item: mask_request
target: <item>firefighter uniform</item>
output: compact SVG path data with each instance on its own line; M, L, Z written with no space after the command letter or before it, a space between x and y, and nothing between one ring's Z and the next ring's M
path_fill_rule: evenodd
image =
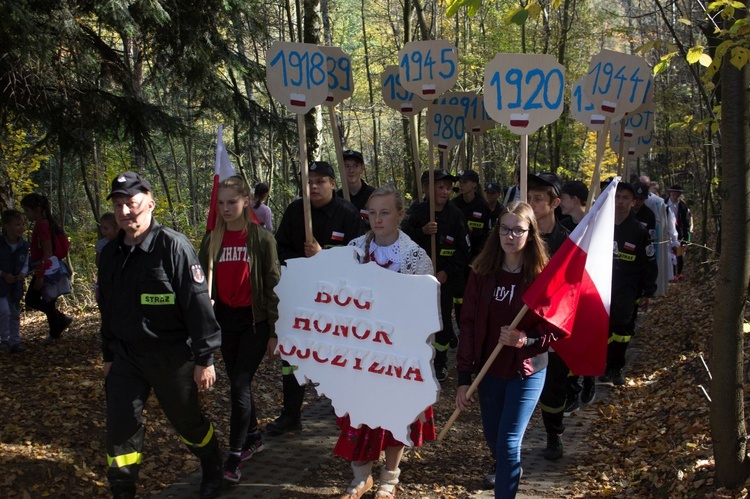
M190 450L201 460L205 475L207 467L221 469L221 457L213 426L201 413L198 398L198 388L193 378L195 365L213 366L213 355L220 345L220 329L211 306L204 275L195 253L187 238L151 219L150 231L138 245L128 246L124 243L124 230L102 252L98 277L102 320L101 329L103 360L112 363L106 379L108 477L113 493L128 496L135 493L135 484L139 471L145 431L142 421L142 412L152 388L166 415Z
M319 208L311 207L311 215L313 236L320 246L325 249L337 246L344 246L363 233L359 212L352 203L334 195L328 204ZM303 204L301 198L292 202L285 211L276 233L279 260L282 265L289 259L305 257L304 248L305 236ZM299 422L305 391L304 385L300 385L292 372L297 368L282 360L283 410L281 420ZM275 429L274 423L269 423L269 430L281 432L286 429L283 425Z
M355 194L350 194L350 202L357 208L362 222L365 229L369 229L369 213L367 209L367 203L371 194L375 191L375 187L368 185L362 178L361 180L362 184L360 190ZM343 188L336 191L336 196L340 198L344 198Z
M469 264L471 252L470 242L462 211L449 201L441 211L435 211L435 219L437 223L436 244L436 272L444 271L447 275L447 280L440 288L440 299L442 323L442 330L436 333L434 345L437 351L435 359L435 368L437 372L446 367L448 350L451 342L456 336L451 317L453 298L462 295L465 285L465 267ZM430 255L431 249L431 236L425 235L422 229L430 220L430 201L422 201L411 206L402 224L402 230Z

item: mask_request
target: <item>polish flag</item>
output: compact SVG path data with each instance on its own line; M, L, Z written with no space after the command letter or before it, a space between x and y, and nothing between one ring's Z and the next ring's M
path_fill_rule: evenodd
M331 239L335 241L339 241L340 242L344 241L345 234L343 232L333 231L332 232Z
M552 346L574 374L592 376L604 374L606 364L612 279L612 247L614 235L614 223L615 193L619 178L615 178L597 199L591 209L551 259L546 267L524 294L523 300L530 310L565 333L566 338L556 341Z
M223 126L219 124L217 139L217 145L214 176L209 208L209 212L206 225L206 232L210 232L215 229L217 217L219 216L218 207L218 191L220 182L232 176L236 176L236 171L226 150L223 140ZM251 218L254 223L260 223L251 206L249 206L251 213Z

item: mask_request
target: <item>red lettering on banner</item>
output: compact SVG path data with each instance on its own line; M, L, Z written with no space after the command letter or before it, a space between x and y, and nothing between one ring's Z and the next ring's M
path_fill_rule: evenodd
M330 360L328 358L324 359L321 359L319 356L317 351L313 350L312 355L314 360L319 363L326 363Z
M385 370L385 366L380 366L381 365L377 362L373 362L370 366L368 370L368 372L374 373L377 374L383 374L384 370ZM379 370L378 369L379 366Z
M330 294L325 292L319 291L318 291L317 295L314 301L317 303L330 303L332 298Z
M341 367L345 367L347 364L347 359L344 358L343 355L336 355L332 361L331 360L331 364L334 366Z
M309 358L311 353L311 349L309 348L308 348L304 351L306 352L303 356L302 351L303 350L299 349L297 351L297 357L300 359L304 359L302 360Z
M389 345L393 345L393 343L389 338L388 333L384 332L386 331L379 330L375 332L375 336L373 340L373 342L377 343L381 343L383 342Z
M296 350L296 346L292 344L291 351L288 352L284 350L284 346L283 342L278 344L279 352L283 355L290 356L294 354Z
M357 357L355 357L355 364L353 368L355 370L362 370L361 362L361 358Z
M388 376L394 376L400 379L402 378L403 369L401 366L397 366L389 365L385 374ZM395 375L394 373L395 370Z
M421 372L419 368L410 367L407 371L405 377L404 375L404 379L411 380L412 380L412 375L414 375L414 379L413 380L418 382L422 382L424 381L422 377Z

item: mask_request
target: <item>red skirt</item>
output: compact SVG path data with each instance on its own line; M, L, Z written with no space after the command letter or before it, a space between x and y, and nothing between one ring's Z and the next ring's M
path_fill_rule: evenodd
M407 445L394 438L390 431L378 427L373 429L363 424L359 428L355 428L350 425L350 420L348 414L343 417L337 418L337 423L341 430L338 440L334 449L334 454L350 461L374 461L379 459L381 451L389 447ZM417 419L411 426L410 436L414 447L420 447L425 441L436 440L436 434L433 410L431 406L424 411L424 418Z

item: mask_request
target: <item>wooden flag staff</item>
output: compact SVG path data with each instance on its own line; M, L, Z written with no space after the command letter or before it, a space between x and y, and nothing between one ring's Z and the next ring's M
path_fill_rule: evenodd
M299 141L299 151L300 163L301 181L303 205L305 236L306 242L311 243L314 241L312 229L310 195L308 161L307 154L305 114L298 114L297 118Z
M609 132L611 118L607 117L604 124L603 130L597 133L597 144L595 166L593 174L586 207L586 211L588 211L592 205L593 201L598 193L601 175L601 165L606 145Z
M475 392L479 384L499 354L503 347L503 345L498 343L469 388L466 394L466 398L469 399ZM451 416L439 434L437 438L438 441L442 441L447 433L458 417L461 412L461 408L456 408ZM530 308L525 303L509 327L510 330L516 329L518 325Z
M417 118L416 114L409 117L410 134L411 138L412 154L414 161L414 168L415 180L417 185L418 201L423 200L423 192L420 175L419 137L418 135Z

